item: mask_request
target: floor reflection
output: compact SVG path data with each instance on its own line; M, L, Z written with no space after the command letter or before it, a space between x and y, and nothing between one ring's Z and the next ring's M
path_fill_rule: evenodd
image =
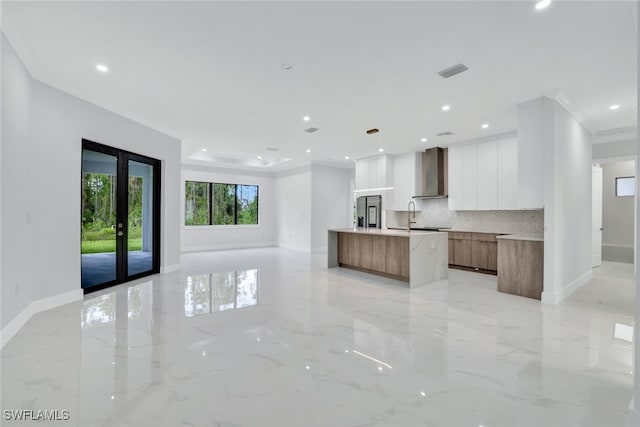
M184 283L184 312L186 317L191 317L240 308L255 306L258 302L258 269L224 272L218 272L191 276L187 276Z
M81 314L81 327L83 328L111 322L115 321L116 311L115 313L116 295L114 291L91 299L85 300L83 304L83 308Z

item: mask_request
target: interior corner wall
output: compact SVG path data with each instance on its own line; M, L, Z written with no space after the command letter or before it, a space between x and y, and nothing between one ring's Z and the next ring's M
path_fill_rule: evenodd
M30 302L73 292L80 292L80 270L81 142L83 138L161 160L162 189L161 210L161 268L166 272L180 267L180 141L35 80L30 75L6 38L2 34L2 195L3 214L2 219L2 329Z
M327 230L331 228L347 228L352 225L349 217L351 201L350 181L355 170L313 164L311 171L312 196L311 201L312 206L311 225L311 252L326 252L328 247L327 236Z
M592 241L592 171L592 135L567 110L554 100L545 98L543 106L544 112L543 133L544 137L543 146L545 159L544 184L545 219L544 266L544 287L542 303L559 303L592 277L591 253Z
M602 260L634 263L634 245L635 197L616 197L616 177L623 177L636 176L635 160L601 164L603 172L603 198L603 217L602 225L604 229L602 235Z
M277 233L275 185L275 179L273 174L189 165L182 165L181 188L181 252L195 251L274 246L277 245ZM258 185L259 214L258 225L218 226L185 226L185 181L197 181L215 183L230 183L235 184Z
M0 155L0 195L2 207L2 214L0 226L2 235L0 252L1 256L0 298L1 310L0 324L3 329L32 301L32 274L33 270L32 255L32 230L26 220L32 198L29 160L32 152L29 135L30 118L32 114L32 81L28 72L2 34L1 47L1 86L2 98L1 121L2 125L0 139L2 143Z
M311 249L311 165L276 174L275 186L277 238L278 246L288 249L292 249L309 253Z

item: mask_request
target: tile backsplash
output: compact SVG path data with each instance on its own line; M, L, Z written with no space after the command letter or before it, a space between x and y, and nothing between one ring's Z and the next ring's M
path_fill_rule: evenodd
M544 210L480 211L452 211L448 209L448 199L436 199L426 200L416 200L416 226L421 226L464 229L482 231L543 233ZM386 211L387 227L405 227L407 222L407 211Z

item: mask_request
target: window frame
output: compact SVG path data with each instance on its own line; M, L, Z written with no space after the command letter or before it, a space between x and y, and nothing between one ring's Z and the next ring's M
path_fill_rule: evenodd
M213 194L212 183L205 181L185 180L185 183L183 187L185 191L184 202L185 209L184 210L184 222L183 226L188 227L198 227L207 226L212 224L213 215L212 210L212 198ZM187 211L186 207L187 199L187 193L186 188L188 183L203 184L208 184L208 224L186 224L187 218Z
M615 178L615 197L635 197L636 195L636 185L637 185L635 176L621 176ZM618 194L618 181L621 179L625 180L628 179L634 179L633 194L621 194L623 195Z
M258 227L260 224L260 189L258 184L248 184L234 183L216 182L193 180L185 180L183 188L185 189L184 204L185 208L184 215L183 227L188 228L197 228L208 227L215 228L219 227L232 228ZM187 183L192 183L207 184L209 191L209 224L186 224L186 197L187 199L186 189ZM233 224L214 224L214 193L215 185L219 185L234 186L234 205ZM238 186L252 187L256 187L256 198L257 202L256 213L256 222L249 224L242 224L238 223Z

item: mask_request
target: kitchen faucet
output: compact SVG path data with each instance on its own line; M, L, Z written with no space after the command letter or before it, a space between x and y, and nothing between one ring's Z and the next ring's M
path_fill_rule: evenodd
M413 217L415 220L415 204L413 200L411 201L410 201L408 205L408 209L407 214L408 214L407 225L407 229L409 232L411 228L411 224L415 224L417 222L415 221L411 221L411 207L413 207Z

